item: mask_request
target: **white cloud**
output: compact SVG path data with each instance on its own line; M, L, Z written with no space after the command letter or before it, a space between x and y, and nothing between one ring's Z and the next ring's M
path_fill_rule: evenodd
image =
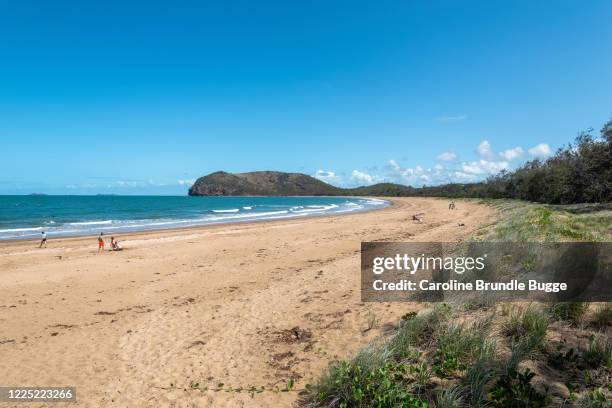
M445 161L452 161L456 159L457 157L457 155L455 153L451 152L444 152L438 156L438 160Z
M499 156L504 159L509 161L519 157L523 155L524 151L521 147L517 146L517 147L510 149L506 150L503 152L499 153Z
M478 177L473 174L469 174L461 171L453 171L450 176L455 181L457 181L470 182L475 180Z
M469 174L481 174L482 170L480 166L479 166L477 162L474 162L470 163L463 163L461 166L463 172Z
M455 115L453 116L445 116L436 118L437 121L442 122L457 122L465 120L467 117L467 115Z
M411 168L402 168L394 159L390 159L388 162L390 169L390 173L386 176L391 179L400 178L408 178L416 172Z
M356 170L353 170L352 174L352 178L361 182L363 182L367 184L372 184L374 181L374 176L371 175L367 173Z
M117 180L116 183L118 186L125 187L142 187L147 185L147 182L143 181L135 180ZM110 185L107 187L111 187Z
M401 167L399 165L395 160L391 159L388 161L389 165L393 168L393 170L398 172L401 171Z
M476 175L480 175L495 174L501 171L509 168L509 163L506 161L490 161L482 159L478 161L468 162L462 163L461 168L464 173Z
M496 155L491 146L490 142L488 140L484 140L478 145L477 150L478 155L482 157L483 159L492 160L494 159Z
M177 181L179 185L191 185L195 183L195 179L182 179Z
M314 176L316 178L325 182L329 183L334 182L338 182L339 180L338 174L337 176L335 172L332 171L318 170L317 171Z
M552 151L549 145L544 143L541 143L533 147L528 150L529 154L530 154L534 156L545 157L551 155Z
M491 175L495 175L504 170L511 170L514 166L509 165L526 154L525 148L518 146L497 153L488 140L481 140L476 149L477 157L471 161L457 161L457 153L446 151L437 156L438 162L433 164L429 167L418 165L411 167L405 168L394 159L389 159L383 169L372 168L365 172L354 170L351 176L346 178L345 182L355 185L355 183L368 184L379 182L390 182L408 185L420 185L424 183L434 185L455 182L463 183L480 181ZM551 148L546 144L542 143L528 150L529 154L536 156L547 156L551 154Z

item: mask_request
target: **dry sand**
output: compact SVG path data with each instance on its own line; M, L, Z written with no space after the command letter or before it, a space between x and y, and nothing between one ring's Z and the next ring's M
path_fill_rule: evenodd
M125 251L97 254L96 237L50 240L48 249L37 249L34 242L0 243L0 386L77 386L78 407L291 407L298 393L266 391L252 396L247 393L189 390L190 382L213 388L221 382L227 387L263 386L267 389L284 388L289 377L296 379L296 390L315 380L333 357L348 357L398 322L399 315L423 306L403 303L360 304L359 281L360 241L455 241L464 239L494 219L494 211L486 206L459 201L457 210L449 211L445 199L394 199L394 205L387 209L361 214L219 226L184 230L124 235L119 238ZM425 212L424 223L412 223L411 214ZM375 329L367 330L369 319L381 322Z

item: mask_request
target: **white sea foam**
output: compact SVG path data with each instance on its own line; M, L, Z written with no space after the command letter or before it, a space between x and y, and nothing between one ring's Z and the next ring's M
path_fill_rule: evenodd
M307 206L307 209L292 209L290 210L294 213L302 213L317 212L321 212L328 211L333 209L338 208L338 206L334 204L330 204L332 205L311 205Z
M97 225L103 225L112 224L113 221L111 220L106 220L104 221L96 221L78 222L68 223L68 225L78 226Z
M235 213L240 211L240 209L228 209L226 210L212 210L212 212L217 213Z
M235 219L254 218L259 218L272 215L281 214L285 214L289 212L286 209L281 211L266 212L256 213L252 213L235 215L225 216L211 217L207 218L208 221L227 220Z
M43 228L41 227L36 227L32 228L20 228L8 229L4 229L0 230L0 233L7 233L20 232L35 231L39 231Z
M302 210L291 210L291 212L296 214L305 213L310 213L323 212L326 210L322 209L304 209Z
M335 204L331 204L329 205L308 205L307 208L311 208L320 209L326 210L336 208L339 206Z
M252 206L245 206L241 208L243 208L243 209L247 210L251 210L252 208Z

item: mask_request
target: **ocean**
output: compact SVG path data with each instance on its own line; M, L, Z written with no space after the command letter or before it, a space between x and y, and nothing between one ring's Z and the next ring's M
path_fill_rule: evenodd
M349 213L387 207L389 202L376 199L344 197L201 197L179 196L60 196L31 195L29 196L0 196L0 240L38 238L44 230L48 237L79 236L103 233L119 233L237 222L291 218L300 218L320 215Z

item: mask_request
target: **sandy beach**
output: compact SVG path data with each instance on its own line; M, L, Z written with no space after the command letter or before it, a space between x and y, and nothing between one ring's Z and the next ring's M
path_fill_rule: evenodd
M460 241L493 221L495 214L491 208L471 202L458 202L456 211L448 211L448 200L409 198L392 200L395 205L382 210L349 215L227 225L124 235L118 237L125 251L97 253L96 237L50 240L47 249L38 249L33 241L0 243L0 386L76 386L79 407L291 407L304 385L314 380L334 357L347 357L384 332L392 329L402 314L425 306L416 304L361 304L359 289L359 250L361 241ZM193 383L201 387L243 388L242 392L189 389ZM274 392L285 387L289 378L296 379L294 392ZM425 212L423 224L411 222L411 214ZM265 391L251 395L243 390L252 386ZM376 327L368 331L368 320L376 319Z

